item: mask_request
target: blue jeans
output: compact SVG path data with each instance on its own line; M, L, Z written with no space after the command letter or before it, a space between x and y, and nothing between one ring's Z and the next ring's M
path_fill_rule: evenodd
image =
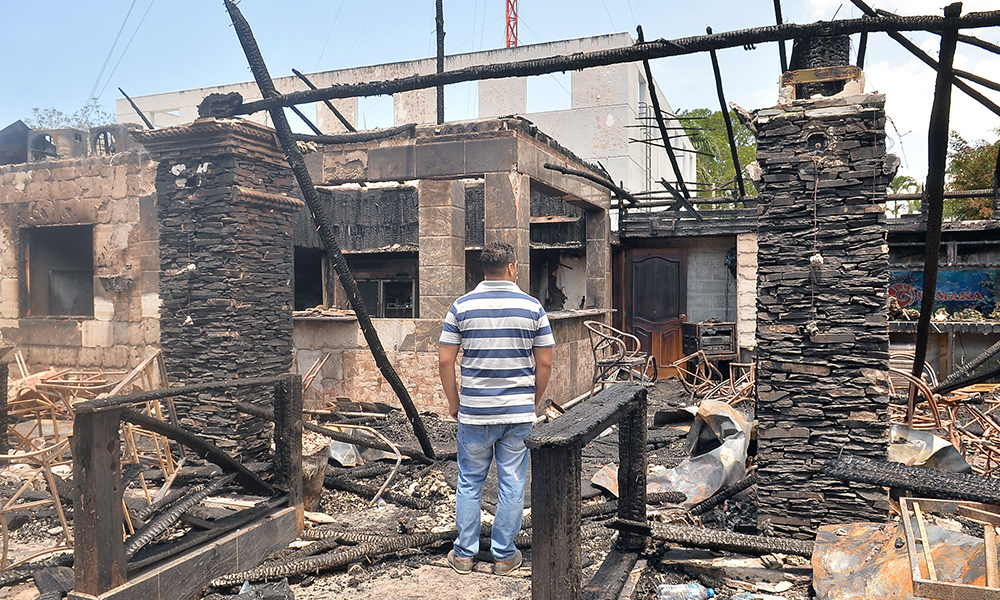
M454 544L455 555L459 558L472 558L478 553L481 527L481 506L482 488L495 455L497 466L499 492L498 503L492 531L491 552L496 561L510 560L515 554L514 539L521 527L524 504L524 494L529 454L524 442L533 427L531 423L489 425L470 425L459 423L457 460L459 473L456 495L456 523L458 534Z

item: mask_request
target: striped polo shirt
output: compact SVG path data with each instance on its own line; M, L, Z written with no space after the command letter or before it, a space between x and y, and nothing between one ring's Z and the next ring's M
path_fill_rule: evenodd
M538 300L520 290L515 283L503 280L484 280L475 289L456 300L445 317L440 343L462 346L459 423L477 425L533 422L534 416L535 379L532 352L535 347L553 347L555 343L546 313Z

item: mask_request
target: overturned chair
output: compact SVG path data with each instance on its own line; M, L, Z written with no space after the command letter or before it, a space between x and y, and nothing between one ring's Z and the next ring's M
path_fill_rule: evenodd
M588 330L594 359L594 371L591 389L591 396L597 391L603 390L606 384L621 381L654 382L657 378L657 365L655 357L641 350L640 341L637 337L600 322L591 320L583 322Z

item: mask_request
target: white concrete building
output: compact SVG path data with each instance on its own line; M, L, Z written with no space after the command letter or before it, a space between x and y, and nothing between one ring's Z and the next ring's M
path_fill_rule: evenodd
M586 161L603 164L614 179L632 192L659 188L658 181L662 177L673 183L675 179L663 147L629 140L652 139L658 143L659 135L649 104L648 85L641 64L631 62L570 72L570 105L568 109L537 112L527 112L529 88L526 77L479 81L477 111L474 118L520 115L534 122L539 128ZM628 46L634 43L629 33L618 33L562 41L446 56L445 70L455 70L471 66L500 63ZM135 97L135 101L156 127L163 127L187 123L197 118L197 107L206 95L213 93L239 92L246 101L260 99L256 83L247 82ZM434 73L436 69L435 58L417 60L315 73L306 75L317 86L373 81ZM411 123L426 124L437 122L435 88L393 94L393 120L396 125ZM695 180L695 158L690 141L684 135L672 139L685 182ZM335 133L345 131L340 122L321 102L316 104L317 125L325 133ZM358 123L358 98L333 100L338 110L352 123ZM297 77L290 76L275 79L276 88L283 93L307 88ZM118 123L140 120L126 100L120 99L116 107ZM267 113L257 113L249 118L270 126ZM661 89L659 96L661 108L669 113L672 109ZM679 127L679 121L669 119L667 127Z

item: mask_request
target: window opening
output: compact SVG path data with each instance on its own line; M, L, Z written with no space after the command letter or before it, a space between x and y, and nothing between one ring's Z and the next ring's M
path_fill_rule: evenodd
M93 225L78 226L54 226L22 229L23 258L21 272L22 316L94 316Z

